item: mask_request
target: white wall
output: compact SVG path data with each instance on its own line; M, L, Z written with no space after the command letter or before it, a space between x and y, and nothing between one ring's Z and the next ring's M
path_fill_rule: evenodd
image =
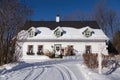
M22 50L23 48L22 53L23 51L23 56L27 56L27 54L26 54L28 49L28 45L33 45L33 52L35 53L37 53L38 48L37 50L38 45L43 45L43 51L47 50L46 49L50 51L52 51L51 45L52 46L54 46L54 44L62 44L62 48L67 47L67 45L73 45L74 49L78 51L79 51L80 54L85 53L85 46L87 45L91 45L92 51L92 53L100 53L107 54L107 52L106 47L107 47L105 43L106 42L25 42L22 47L23 47ZM34 54L36 55L38 54Z

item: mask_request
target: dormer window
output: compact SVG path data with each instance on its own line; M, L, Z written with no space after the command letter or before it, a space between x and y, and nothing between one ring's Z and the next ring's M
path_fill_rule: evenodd
M31 29L29 32L28 30L29 36L29 37L33 37L34 35L34 33Z
M87 37L90 37L91 35L91 33L88 29L85 33L86 38Z
M57 38L61 36L62 36L63 32L61 28L59 27L58 27L54 30L54 34Z
M60 30L57 30L55 33L56 36L59 37L61 36L61 34Z
M82 34L86 37L88 37L93 36L91 35L95 32L91 31L88 27Z
M32 37L36 35L36 29L33 27L31 27L28 31L29 38L30 37Z

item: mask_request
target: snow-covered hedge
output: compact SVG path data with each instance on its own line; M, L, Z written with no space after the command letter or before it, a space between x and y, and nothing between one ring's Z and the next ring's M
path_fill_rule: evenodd
M84 63L85 63L87 67L92 68L97 68L98 67L98 63L97 58L98 54L94 54L90 53L91 54L83 54Z
M92 68L97 68L98 66L98 54L97 53L95 54L91 54L93 53L88 54L84 53L86 54L83 54L84 65L85 63L87 67ZM107 67L107 64L110 57L109 55L103 55L102 53L102 68L105 67Z

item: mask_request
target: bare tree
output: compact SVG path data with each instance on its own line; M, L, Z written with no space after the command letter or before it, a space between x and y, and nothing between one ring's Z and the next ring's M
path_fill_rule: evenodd
M108 14L108 19L107 17L108 24L109 28L110 26L111 32L112 37L114 33L114 28L118 26L114 24L118 24L117 23L116 19L117 21L117 16L115 11L111 10L109 10L107 14Z
M70 13L64 16L62 20L67 21L79 21L92 20L93 18L90 13L84 13L79 11L81 10L77 10L75 11Z
M112 42L115 48L118 52L119 54L120 52L120 31L119 31L114 34Z
M110 8L106 6L107 2L107 0L103 0L96 2L94 7L93 8L93 12L91 13L84 13L79 10L73 11L75 12L69 13L69 14L64 16L63 20L72 21L79 21L92 20L96 20L101 29L106 33L104 34L106 34L110 37L112 38L114 34L117 30L119 30L120 21L116 11L111 9Z
M23 26L24 23L26 19L28 19L29 14L30 16L31 10L31 9L27 7L24 3L22 3L18 0L0 0L0 65L7 63L12 62L14 57L15 51L15 46L17 39L18 38L14 38Z
M75 11L64 16L63 19L65 21L75 21L79 19L80 19L81 16L78 16L81 14L80 11L76 10L78 11Z
M100 3L96 3L94 9L94 13L93 11L94 16L93 16L98 23L100 27L101 28L106 31L107 22L107 18L106 9L107 11L105 4L105 2L98 2Z
M113 37L113 35L116 29L114 29L118 27L119 26L115 24L118 24L117 19L117 15L116 11L113 10L106 7L106 2L105 2L102 0L104 2L98 2L95 4L95 8L93 14L94 12L94 17L93 15L94 18L98 23L101 29L102 28L104 31L108 36Z

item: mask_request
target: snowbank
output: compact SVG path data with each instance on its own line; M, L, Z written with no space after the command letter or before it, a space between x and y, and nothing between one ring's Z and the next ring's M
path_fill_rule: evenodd
M28 58L28 54L27 56L23 56L20 61L31 62L41 62L50 60L50 58L49 57L44 55L39 55L41 56L36 55L32 56L34 55L29 55L29 56Z
M112 80L108 78L104 75L99 74L94 72L89 69L83 64L78 64L76 65L80 68L79 69L82 73L86 79L87 80Z

